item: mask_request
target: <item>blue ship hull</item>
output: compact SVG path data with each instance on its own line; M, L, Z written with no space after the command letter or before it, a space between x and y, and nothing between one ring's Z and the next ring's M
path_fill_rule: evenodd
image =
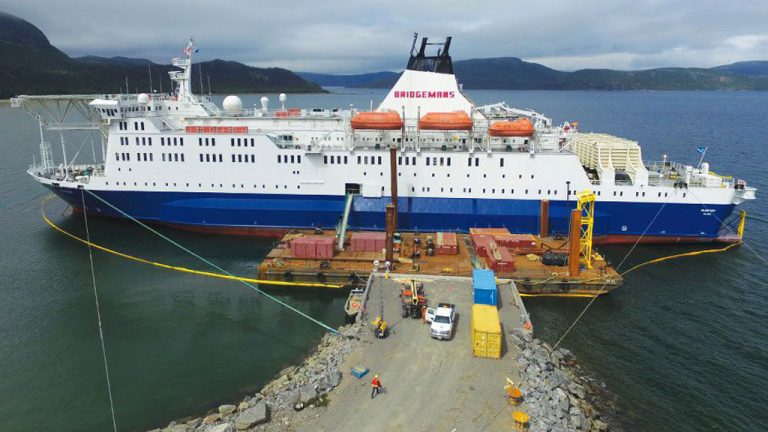
M344 196L282 195L169 192L99 191L94 193L121 210L140 220L203 231L244 234L282 231L297 228L333 227L337 225L344 210ZM663 203L598 202L595 209L594 235L597 241L616 243L632 242L642 234L644 242L716 241L725 239L721 222L729 219L736 205L720 205L666 204L651 224ZM473 227L505 227L515 233L538 233L540 204L537 200L437 198L417 198L401 197L399 201L398 229L409 231L434 231L438 230L466 232ZM384 209L390 198L369 198L355 196L349 220L350 228L356 230L384 230ZM550 234L567 234L569 227L569 215L576 203L572 201L550 201L549 214ZM85 192L85 205L88 213L119 218L124 215ZM77 209L82 208L81 191L72 189L52 188L53 192Z

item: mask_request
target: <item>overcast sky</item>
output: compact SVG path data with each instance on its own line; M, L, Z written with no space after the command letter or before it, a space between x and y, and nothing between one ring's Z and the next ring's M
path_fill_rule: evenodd
M259 66L277 66L299 71L354 73L383 70L400 70L405 66L413 32L435 37L454 36L451 53L455 59L513 56L563 70L588 68L641 69L670 66L708 67L744 60L768 59L768 0L734 0L717 2L702 0L654 1L511 1L391 0L384 2L337 0L276 0L272 1L194 0L120 0L0 0L0 10L19 16L38 26L55 46L72 56L93 55L141 57L167 64L172 56L179 56L188 36L197 38L200 59L222 58Z

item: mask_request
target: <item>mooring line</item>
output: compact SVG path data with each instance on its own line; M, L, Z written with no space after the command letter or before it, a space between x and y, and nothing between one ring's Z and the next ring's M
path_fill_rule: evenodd
M236 281L243 284L272 301L294 312L325 329L334 334L340 334L337 330L294 307L252 285L246 278L239 277L231 273L159 232L155 230L89 190L83 189L89 194L132 221L205 263L224 274L219 276L215 273L196 271L185 268L186 272ZM152 262L147 260L143 260L139 258L137 260L161 267L175 269L181 271L182 268ZM72 237L76 237L62 230L61 231ZM130 256L118 252L117 254L128 257ZM286 285L297 285L293 283L283 283ZM326 284L317 284L314 286L320 286Z
M609 282L607 280L594 295L585 307L572 323L553 346L551 351L554 351L570 332L584 315L591 306L603 291ZM626 260L639 244L642 239L665 207L669 200L669 197L660 208L630 249L625 255L619 264L616 268L617 271L623 265Z
M768 261L762 256L745 241L744 242L743 235L740 243L747 247L754 255L766 265L768 266ZM691 193L701 205L703 207L708 210L713 210L708 207L704 203L695 193L691 191ZM715 211L712 211L711 214L713 216L723 225L727 226L724 221L718 217ZM755 218L757 220L761 219Z
M114 432L117 432L116 419L111 382L107 358L105 341L99 303L92 249L90 243L90 236L84 194L81 188L81 198L83 206L83 216L87 241L88 239L88 247L91 275L97 315L99 335L100 339L104 366L107 386L110 406L112 423Z

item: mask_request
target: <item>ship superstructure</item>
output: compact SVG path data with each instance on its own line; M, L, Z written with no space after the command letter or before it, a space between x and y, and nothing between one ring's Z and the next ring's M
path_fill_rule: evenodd
M365 112L354 109L286 109L286 95L280 95L280 107L272 110L266 97L259 106L245 109L237 96L227 96L219 109L208 96L196 96L191 89L193 41L172 64L181 70L170 73L176 87L171 95L23 96L11 101L39 118L41 131L40 158L28 171L31 176L76 208L82 207L83 198L88 212L120 217L124 215L79 189L86 189L137 219L203 231L248 234L278 234L294 228L334 227L343 219L353 229L383 229L385 206L391 200L389 149L395 146L398 193L398 228L406 231L467 230L471 227L506 227L515 232L538 231L540 202L548 199L550 232L567 233L569 213L578 191L589 189L596 193L595 240L605 242L658 242L738 240L726 230L736 205L755 198L755 189L738 180L713 174L706 162L694 167L666 161L644 163L639 143L605 134L581 133L575 124L556 124L536 111L512 108L504 103L476 106L466 97L453 74L449 38L440 43L437 54L426 54L431 45L425 37L417 49L414 43L406 70L375 111ZM100 131L103 163L79 165L63 151L63 162L56 167L45 132L74 129ZM67 127L64 114L47 118L33 106L64 100L80 117Z

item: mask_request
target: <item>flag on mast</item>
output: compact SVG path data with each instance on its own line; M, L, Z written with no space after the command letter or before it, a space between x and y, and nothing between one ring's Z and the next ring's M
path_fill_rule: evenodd
M707 149L707 147L697 147L697 151L701 154L705 154Z

